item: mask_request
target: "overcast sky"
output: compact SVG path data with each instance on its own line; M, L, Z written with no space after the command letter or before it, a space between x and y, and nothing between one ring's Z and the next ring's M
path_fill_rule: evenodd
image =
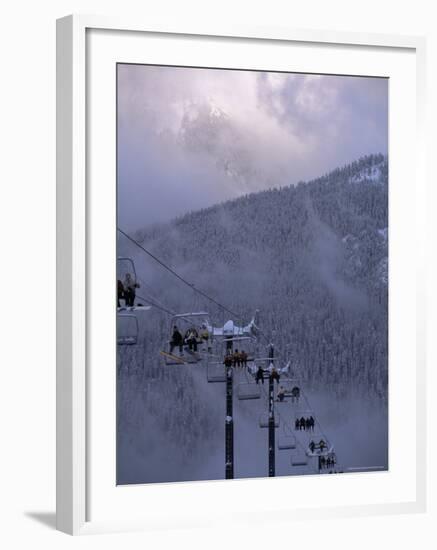
M127 230L134 230L156 222L169 220L177 215L250 192L312 179L368 153L388 152L388 79L328 76L133 65L118 65L118 191L119 225Z

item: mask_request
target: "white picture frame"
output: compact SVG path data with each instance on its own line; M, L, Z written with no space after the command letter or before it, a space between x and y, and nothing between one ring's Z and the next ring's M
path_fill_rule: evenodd
M195 37L199 39L220 39L223 43L237 40L249 47L255 41L268 45L313 44L320 48L329 47L389 50L414 56L414 82L409 82L415 92L414 140L416 155L408 169L415 171L413 185L416 202L413 245L415 251L414 280L408 288L415 289L410 306L414 312L409 329L414 325L415 379L416 393L414 464L408 498L392 497L383 502L361 501L355 498L354 504L308 508L291 505L279 505L272 510L255 509L248 516L253 522L260 516L275 519L290 511L295 518L425 511L426 502L425 423L418 420L426 417L425 382L425 249L418 236L425 223L426 204L423 131L424 115L425 39L417 37L263 28L175 28L126 19L74 15L58 20L57 25L57 412L57 529L70 534L81 534L99 531L149 528L163 525L164 517L158 510L152 520L144 515L117 517L116 507L98 514L97 521L90 512L90 490L95 470L90 450L96 430L90 429L90 411L96 396L90 385L93 354L90 332L96 308L91 306L90 290L92 281L90 251L95 249L89 234L95 212L95 201L89 200L96 191L90 188L89 182L92 177L87 139L87 119L93 104L89 97L88 80L95 65L87 59L89 45L87 33L94 30L112 33L135 33L135 37L150 35L164 41L177 37ZM233 498L249 498L255 483L258 491L264 491L267 500L278 491L278 483L274 480L247 481L226 486L220 482L196 484L192 489L199 500L207 498L211 489L219 502L225 491L232 491ZM168 497L174 489L170 485L154 487L141 501L141 507L147 499ZM398 225L402 220L401 201L393 200L396 216L390 221ZM168 528L178 523L176 513L164 518ZM398 401L403 398L395 383L393 399ZM184 511L184 520L196 514L188 507ZM114 498L125 502L123 494L119 492ZM209 523L201 519L192 525L204 525ZM166 61L173 55L170 48L166 55ZM395 163L390 168L397 172ZM113 150L115 166L115 144ZM235 521L241 521L237 514Z

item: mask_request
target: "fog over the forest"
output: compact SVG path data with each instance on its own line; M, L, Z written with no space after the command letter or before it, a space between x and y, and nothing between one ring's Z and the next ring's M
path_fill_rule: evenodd
M118 68L118 191L119 225L130 231L155 222L167 221L178 215L252 192L309 180L362 156L377 151L387 153L388 80L379 78L311 75L150 66L120 64Z

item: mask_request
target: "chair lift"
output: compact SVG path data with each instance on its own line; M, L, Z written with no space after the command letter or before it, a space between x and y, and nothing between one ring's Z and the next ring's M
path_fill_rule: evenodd
M278 450L289 450L296 449L297 444L295 436L285 435L280 435L278 439Z
M239 400L248 400L259 399L261 396L261 387L255 383L242 383L238 384L237 389L237 396Z
M312 416L316 421L316 417L313 410L309 409L296 409L294 412L294 414L295 420L304 417L305 419L310 417Z
M136 316L129 314L117 314L117 344L122 345L133 345L137 344L139 331L138 320Z
M308 464L308 459L306 455L301 453L291 454L291 467L307 466Z
M214 362L209 362L208 360L207 367L207 381L210 383L222 383L226 382L226 372L225 367L222 363Z
M302 417L306 419L312 416L315 420L315 416L313 411L309 409L295 409L293 413L295 421L297 419L303 418Z
M325 454L316 456L324 456L327 461L329 458L329 466L325 461L324 468L325 469L330 470L336 466L337 464L337 457L332 447L330 451Z
M247 362L253 362L255 358L256 354L256 339L252 336L235 336L226 340L228 341L232 341L233 347L234 350L238 349L241 353L243 350L247 356Z
M292 395L292 391L294 388L298 388L300 392L301 391L301 387L299 381L285 378L281 376L280 385L284 388L285 392L285 396L287 397L291 397Z
M164 357L165 363L167 365L181 365L186 364L185 358L184 356L180 356L167 352L161 350L160 353L161 356Z
M259 427L262 428L268 428L269 426L269 413L265 413L260 416L259 423ZM278 428L280 423L279 421L279 417L275 416L274 422L275 428Z
M324 456L326 457L333 453L333 448L325 438L319 438L324 440L326 446L321 450L318 442L316 442L318 438L316 438L314 450L313 452L309 447L306 451L306 455L309 457L317 457Z
M117 279L125 284L126 275L129 274L134 285L138 284L135 265L132 259L128 257L117 257ZM127 307L126 305L122 306L120 305L117 309L118 312L129 311L147 311L151 309L151 306L138 305L132 306Z
M136 272L135 265L132 259L128 257L117 257L117 279L124 282L127 274L129 274L136 285L137 282L137 277Z
M206 354L211 353L212 349L212 329L210 323L208 312L201 311L199 312L193 312L174 315L171 319L169 330L168 346L171 340L175 325L181 333L184 339L183 350L185 358L185 362L194 363L201 361ZM190 349L189 343L185 339L187 332L193 328L197 332L198 336L196 339L197 352L195 349Z

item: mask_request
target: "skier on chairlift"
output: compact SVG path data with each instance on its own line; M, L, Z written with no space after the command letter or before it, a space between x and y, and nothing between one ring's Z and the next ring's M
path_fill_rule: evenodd
M256 382L256 384L258 384L260 380L264 385L264 371L261 366L259 366L256 372L255 378Z
M240 353L240 357L241 365L243 368L246 368L247 366L248 355L247 354L243 349Z
M325 451L324 450L327 446L324 440L322 439L321 439L318 445L321 452Z
M237 348L234 352L233 355L233 366L236 367L240 367L241 365L241 355Z
M277 396L279 401L282 402L284 401L285 395L285 388L282 386L280 386L278 390Z
M136 288L139 288L140 285L134 280L130 273L126 273L124 284L124 291L126 306L129 307L133 307L136 295Z
M173 351L175 347L179 347L179 351L182 356L183 352L183 338L177 326L174 326L174 328L171 341L170 342L170 353L173 353Z
M232 367L233 365L233 358L231 354L227 354L224 359L223 364L224 364L226 368Z
M185 336L185 340L189 347L189 350L192 351L197 352L197 343L198 335L197 331L194 326L187 331Z
M311 415L309 419L309 427L310 431L314 431L315 424L315 420L313 416Z
M206 342L208 342L209 338L209 333L207 328L206 323L202 323L201 327L200 338Z
M201 326L200 336L201 342L205 344L208 352L209 353L211 352L210 335L208 328L205 322L203 322Z
M273 366L270 373L270 379L271 381L275 381L279 384L280 379L280 375L276 368Z
M117 306L118 308L121 307L120 301L121 299L125 299L124 288L122 281L119 278L117 281Z
M311 453L314 453L316 446L314 442L314 441L311 440L310 444L309 442L309 448Z
M292 403L299 400L300 395L300 391L299 387L295 386L294 386L291 391L291 399Z

